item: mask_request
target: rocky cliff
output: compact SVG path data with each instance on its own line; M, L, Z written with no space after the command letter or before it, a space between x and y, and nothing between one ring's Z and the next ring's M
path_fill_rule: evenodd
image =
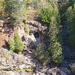
M28 35L25 33L25 26L23 22L20 23L21 26L12 26L8 23L8 21L3 21L3 20L0 20L0 41L1 43L0 43L0 46L6 46L6 44L9 38L13 38L14 37L14 32L16 29L18 29L18 31L21 38L21 37L24 43L24 48L27 49L28 46L28 43L30 45L31 42L36 42L36 41L43 42L44 41L44 35L46 32L48 32L47 24L42 24L42 23L40 23L39 21L34 21L32 20L32 21L27 21L27 23L29 27L29 33L30 33L30 35ZM36 40L36 36L37 36L37 34L39 35L38 40ZM36 34L36 33L38 33ZM29 41L29 40L31 40ZM25 40L24 40L25 39Z
M54 67L50 68L50 66L44 66L37 62L37 60L30 56L27 56L19 55L15 53L13 53L7 50L8 49L0 48L0 75L66 75L70 75L71 73L72 72L68 69L64 67ZM34 67L38 69L35 71L33 71L33 73L34 74L30 73L27 73L28 70L31 70L32 71L31 69ZM72 65L73 68L72 69L74 70L74 65Z

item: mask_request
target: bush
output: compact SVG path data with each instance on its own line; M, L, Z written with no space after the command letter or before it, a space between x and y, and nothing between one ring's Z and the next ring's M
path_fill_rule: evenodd
M42 63L44 64L42 65L46 65L50 63L50 58L49 53L46 49L44 45L45 44L38 44L36 50L32 51L34 52L37 59Z
M27 19L27 15L26 17L27 12L26 11L26 7L24 7L23 12L23 16L26 18L24 19L26 22Z
M51 57L52 61L56 63L61 63L63 59L63 56L61 44L58 42L54 42L56 43L51 43L50 47L49 50L50 48Z
M59 35L59 28L57 27L57 23L55 18L54 15L51 19L51 21L49 29L49 35L50 39L49 42L50 40L49 53L50 51L52 61L56 63L61 63L63 59L62 47L60 43L60 39L58 35Z
M43 8L42 7L40 12L41 16L41 21L45 23L50 23L52 15L53 15L53 8L50 4L49 6L47 6Z
M9 39L8 42L9 46L9 50L13 52L15 48L14 40L13 39Z
M26 34L30 35L29 34L29 26L25 23L24 22L25 26L25 30ZM25 18L24 21L28 20L27 19L26 14L26 8L24 8L23 14Z
M68 40L71 47L75 47L75 4L74 2L74 6L73 9L71 5L67 10L66 15L66 22L68 26L67 31L68 29Z
M48 6L41 8L40 15L41 13L41 21L45 23L50 23L51 21L51 17L54 15L58 24L58 27L60 27L60 21L61 23L59 11L57 5L53 5L53 7L49 4Z
M5 3L4 5L4 0L0 0L0 16L3 16L4 14L4 7Z
M60 27L61 20L59 10L57 6L55 4L54 9L54 15L56 19L57 23L57 26Z
M29 34L29 27L26 23L25 26L25 30L26 34L30 35Z
M1 50L2 56L3 57L8 59L9 60L10 59L8 55L6 54L4 50Z
M5 14L7 15L11 15L9 16L10 20L9 18L9 23L12 25L19 25L19 21L20 23L24 18L23 12L24 6L24 5L23 1L19 0L5 0L5 5L6 3L5 10Z
M14 33L14 40L15 46L15 50L17 53L22 51L23 49L23 43L19 35L17 29Z

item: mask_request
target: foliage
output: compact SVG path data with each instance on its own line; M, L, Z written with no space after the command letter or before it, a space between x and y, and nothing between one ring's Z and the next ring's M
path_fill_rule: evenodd
M19 35L17 29L14 33L14 40L15 46L15 50L17 53L23 50L23 43Z
M4 0L0 0L0 15L1 17L4 13Z
M69 7L73 5L75 1L73 0L58 0L58 4L61 15L62 14L66 13L66 11L68 8ZM62 9L63 9L63 10L62 11Z
M26 72L32 72L34 70L30 69L25 69Z
M43 65L46 65L50 63L50 58L49 53L46 49L44 45L45 44L38 44L36 50L32 51L35 53L36 57L39 61L43 63Z
M25 30L26 34L30 35L29 34L29 27L26 23L25 26Z
M71 5L67 10L66 15L66 21L68 25L68 30L67 28L68 32L68 39L70 46L75 47L75 39L74 41L75 37L75 3L74 3L73 9Z
M5 13L6 15L10 15L9 18L10 16L9 22L13 25L14 24L15 25L19 24L19 23L23 18L23 7L24 9L23 1L19 0L5 0L6 5L5 8Z
M54 15L58 24L58 27L60 27L60 22L61 22L60 18L60 14L58 8L57 4L56 6L55 4L52 8L52 5L50 3L49 5L42 8L41 9L40 13L41 15L41 21L43 21L45 23L50 23L52 15L53 16Z
M52 15L53 15L53 7L50 5L43 8L42 6L40 13L41 15L41 21L45 23L50 23Z
M26 11L26 7L24 7L23 12L23 16L26 18L23 20L27 20L26 13L27 15Z
M29 34L29 27L26 23L25 26L25 30L26 34L30 35ZM24 18L25 22L27 20L26 13L26 7L24 7L23 16L24 14L25 20Z
M2 54L2 57L7 58L9 61L9 56L3 51L5 50L1 50Z
M50 48L51 57L52 61L56 63L61 63L63 59L62 51L61 44L58 42L54 42L56 43L51 43L50 47L49 50Z
M9 50L12 52L13 52L15 48L14 44L15 46L14 41L13 39L9 39L8 42L9 46Z
M6 12L6 14L19 14L20 12L20 15L22 11L23 13L23 8L22 10L20 9L24 7L23 6L21 3L24 3L20 0L5 0L6 4L5 10Z
M45 1L47 0L24 0L24 1L26 5L27 9L38 9L42 6L45 6L48 2Z
M34 68L26 68L24 69L15 69L17 70L13 69L12 71L14 72L14 71L18 72L22 72L20 71L25 72L33 72ZM9 70L6 69L2 69L4 70L0 70L1 72L5 72ZM36 70L36 69L35 68L35 70Z
M54 8L54 15L58 24L57 26L60 27L60 22L61 22L59 10L57 5L55 5Z
M59 33L59 28L57 27L57 23L55 18L54 15L51 19L51 21L49 29L49 36L50 38L49 43L50 41L49 52L50 52L52 61L56 63L61 63L63 59L63 57L62 53L63 55L62 51L62 47L59 40L61 38L58 37Z

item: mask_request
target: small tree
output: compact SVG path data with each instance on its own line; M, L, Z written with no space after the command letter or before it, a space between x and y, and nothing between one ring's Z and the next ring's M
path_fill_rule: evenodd
M5 5L6 3L5 10L5 14L8 15L9 15L9 23L12 25L18 25L20 24L18 23L24 19L23 15L24 17L23 12L24 6L23 1L19 0L5 0Z
M9 46L9 50L13 52L15 48L14 40L13 39L9 39L8 42Z
M58 35L59 33L59 29L58 29L56 20L54 16L51 18L50 28L49 26L49 32L50 42L49 53L50 51L52 61L56 63L61 63L63 59L62 47L60 43Z
M61 63L63 59L63 56L61 44L58 42L54 42L56 43L50 43L50 48L49 48L51 56L52 61L56 63Z
M23 43L19 35L17 29L14 33L14 40L15 46L15 50L17 53L23 50Z
M29 34L29 27L26 23L25 26L25 30L26 34L30 35Z
M0 0L0 16L3 16L4 14L4 0Z
M41 21L45 23L50 23L52 15L53 15L53 8L50 3L49 6L42 7L41 10L40 15L41 13Z
M34 52L37 59L42 63L44 64L42 65L46 65L50 63L51 62L50 58L49 53L46 49L44 44L39 44L39 42L36 48L37 49L32 52Z
M57 23L58 27L60 27L60 21L61 23L60 15L57 5L55 5L54 8L54 15L58 24Z
M29 27L26 22L24 22L25 26L25 30L26 34L30 35L29 34ZM24 8L23 14L25 18L24 21L28 20L27 19L26 14L26 8Z
M66 22L68 25L68 29L67 27L68 33L68 40L71 47L75 47L75 39L74 41L75 37L75 2L73 7L73 9L71 5L67 10L66 15Z

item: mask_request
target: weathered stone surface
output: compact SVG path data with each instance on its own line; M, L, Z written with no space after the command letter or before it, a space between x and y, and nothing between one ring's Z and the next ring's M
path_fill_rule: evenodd
M74 75L75 75L75 63L71 64L73 65L70 65L71 70Z
M0 69L5 69L9 70L18 69L31 68L32 66L32 64L29 64L34 62L31 62L31 60L23 56L15 54L17 53L12 53L6 49L2 48L0 48L0 53L3 53L1 51L3 50L6 55L8 55L9 59L6 57L2 57L1 55L0 60ZM9 57L10 56L12 57Z
M27 75L26 72L21 72L23 71L18 72L14 71L0 71L0 75Z
M38 21L30 20L31 21L27 21L27 23L29 26L30 32L38 32L38 30L45 32L43 31L48 30L46 24L43 24Z
M0 27L2 27L4 22L3 20L0 20Z
M23 64L21 65L19 65L19 69L23 69L27 67L24 67L27 65Z
M39 64L38 64L36 60L33 60L35 59L30 57L32 56L25 56L17 55L16 53L12 53L6 49L2 48L0 48L0 53L1 55L1 51L4 50L4 51L8 56L12 56L8 58L10 59L8 59L5 57L0 56L0 70L6 70L5 72L1 71L0 71L0 75L26 75L28 74L24 71L16 72L18 71L12 71L14 70L23 69L30 68L34 67L38 68L38 72L37 70L35 74L34 72L33 75L67 75L71 74L71 71L66 68L62 67L51 68L47 69L48 68L42 68L45 66L43 66ZM74 68L74 65L71 66ZM35 63L35 66L34 65Z
M23 38L24 46L24 50L28 48L32 48L33 47L35 42L36 42L36 40L33 34L29 35L24 35Z

